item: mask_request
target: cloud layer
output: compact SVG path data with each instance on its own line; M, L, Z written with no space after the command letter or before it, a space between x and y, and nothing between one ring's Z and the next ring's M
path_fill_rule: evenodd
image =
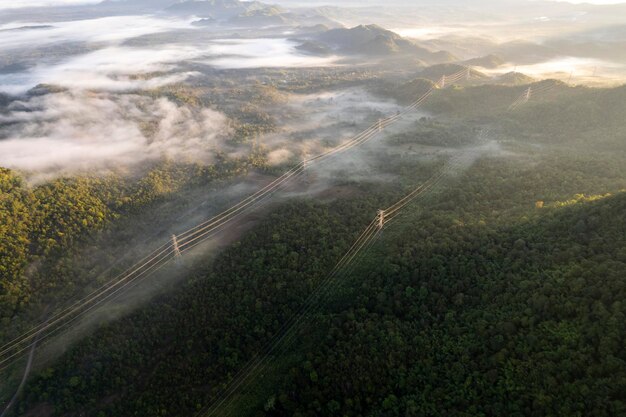
M84 42L118 44L125 40L144 35L179 29L192 29L191 23L193 19L169 19L151 16L133 15L129 16L119 16L45 23L37 22L14 22L0 26L0 31L2 38L0 45L0 52L20 48L32 48L56 43L71 42Z
M290 95L288 104L281 109L284 119L289 119L278 132L266 135L260 141L272 151L268 155L268 162L275 165L284 163L289 160L312 157L338 145L361 131L379 118L393 114L402 109L397 103L377 98L359 88L351 88L315 94L299 95Z
M325 57L318 57L300 54L296 49L297 43L286 39L276 38L261 38L257 39L235 39L217 40L210 44L206 52L210 57L203 62L221 68L256 68L329 66L337 60L336 56Z
M211 162L215 152L223 147L222 140L229 134L225 115L209 109L196 110L176 104L164 98L155 100L137 95L117 95L76 92L51 94L12 104L10 113L0 116L0 124L8 124L3 131L4 140L0 140L0 166L18 169L33 173L40 177L47 177L87 170L91 172L118 169L162 157L204 163Z
M21 94L38 84L46 83L69 88L114 91L123 91L152 88L185 80L196 73L182 69L186 63L202 64L223 69L329 66L338 58L334 57L317 57L300 54L297 50L295 42L279 39L220 39L200 44L162 44L151 48L116 45L107 46L84 54L64 59L47 65L45 60L31 68L18 72L0 75L0 91L12 94Z

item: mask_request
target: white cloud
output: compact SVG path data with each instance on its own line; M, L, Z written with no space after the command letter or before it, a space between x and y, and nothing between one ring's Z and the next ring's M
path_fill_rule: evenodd
M209 45L208 52L212 55L217 56L204 61L211 65L222 68L244 68L299 67L328 66L337 60L337 56L323 57L316 57L302 54L296 49L297 43L286 39L275 38L269 39L260 38L258 39L248 39L218 40Z
M197 46L189 45L167 44L152 48L139 48L123 46L111 46L69 59L59 64L49 65L42 64L20 73L0 75L0 91L16 94L22 93L38 84L44 83L57 85L69 88L120 91L149 88L182 81L195 73L188 72L176 72L182 62L195 61L222 68L292 67L323 66L333 63L336 57L320 58L299 54L294 43L284 39L261 39L239 40L218 40ZM156 71L165 73L145 79L138 79L136 75L155 73Z
M183 20L177 19L167 19L150 16L135 16L119 16L49 23L38 23L23 21L0 25L1 34L0 51L18 48L31 48L55 43L76 41L81 42L96 42L117 43L138 36L178 29L187 29L191 28L192 19ZM20 28L20 30L10 30Z
M210 163L216 150L223 148L222 139L229 135L225 115L209 109L198 110L176 104L164 98L155 100L137 95L118 95L86 93L58 93L33 98L29 101L14 104L8 114L0 116L0 122L10 122L10 127L5 128L6 139L0 140L0 166L23 170L38 178L43 178L85 170L91 172L105 171L130 166L165 156L179 160Z
M154 50L150 49L123 47L112 47L102 49L70 59L60 64L54 65L40 65L23 72L0 76L0 91L16 94L22 93L38 84L44 83L78 89L121 91L156 87L184 80L193 73L185 72L154 76L145 79L137 78L137 75L159 72L167 72L176 68L176 63L196 56L201 53L196 48L186 47L165 46Z
M361 89L351 88L320 93L301 95L289 95L289 104L280 107L280 113L283 118L283 125L278 132L266 135L260 139L261 143L271 149L267 159L270 164L281 164L294 157L299 158L310 157L321 153L343 142L362 130L363 126L373 122L379 117L390 115L402 109L400 105L391 100L385 100L377 98Z
M158 71L169 71L175 67L175 63L198 56L200 50L191 46L169 45L162 45L157 49L121 47L123 41L134 37L177 29L191 28L190 24L191 20L174 20L145 16L117 16L104 18L52 23L48 25L44 23L15 22L0 27L1 32L0 53L11 57L18 48L22 52L32 48L41 48L54 43L75 42L85 42L96 49L88 53L63 59L59 63L59 58L52 54L53 62L45 55L39 60L36 66L21 72L0 75L0 91L16 94L22 93L40 83L56 84L61 86L88 89L96 89L125 90L139 88L149 88L186 79L190 73L169 74L145 80L130 79L135 75ZM9 30L22 27L18 30Z

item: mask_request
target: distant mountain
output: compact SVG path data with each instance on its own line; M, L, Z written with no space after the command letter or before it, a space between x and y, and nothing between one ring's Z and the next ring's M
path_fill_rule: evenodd
M320 25L327 30L331 28L342 27L342 25L337 22L315 13L295 13L276 6L270 6L259 8L257 3L253 8L237 15L229 19L228 22L233 25L250 27L267 26L285 26L312 27L316 25Z
M532 64L544 61L558 56L560 52L551 47L527 41L512 41L499 45L496 49L495 53L507 61L519 64Z
M618 24L620 25L603 26L563 35L559 36L560 39L567 39L573 41L579 41L581 42L593 40L601 42L622 42L626 41L626 24Z
M294 25L296 22L292 17L281 8L273 6L260 9L256 9L248 10L229 19L229 23L245 26L257 26Z
M533 83L535 80L534 78L518 72L509 72L496 78L496 81L501 84L510 85L521 85Z
M591 30L555 37L545 40L544 44L561 52L566 55L584 57L588 57L626 63L626 25L613 25L615 26L602 27Z
M321 33L321 32L325 32L333 28L334 27L324 24L315 24L311 26L307 25L298 27L298 33L301 35L305 35L312 36Z
M28 25L26 26L22 26L13 28L5 29L0 29L0 32L9 32L24 31L28 30L47 29L54 28L54 26L50 25Z
M331 49L325 45L321 43L313 41L306 41L297 46L297 49L305 53L315 55L328 55L332 53Z
M486 56L470 59L463 62L464 65L471 66L476 66L484 68L491 69L498 68L506 62L504 59L499 56L494 54L491 54Z
M462 71L468 67L460 64L455 64L445 63L430 66L426 68L420 73L420 77L435 81L439 80L444 75L448 76ZM490 77L483 73L472 68L470 73L471 77L474 81L477 79L489 79Z
M104 0L96 5L96 7L105 8L117 8L129 10L143 11L150 10L161 10L180 1L174 0Z
M166 8L165 11L172 14L195 15L202 17L210 17L216 19L224 20L233 18L239 15L261 9L267 8L267 5L256 1L244 2L237 0L186 0L172 5Z
M371 53L409 51L416 46L409 41L405 40L398 35L377 25L362 25L347 29L343 28L333 29L319 35L320 40L336 47L344 52L359 53Z
M328 30L332 28L343 28L344 26L337 21L328 17L323 14L317 12L316 10L308 11L298 12L297 17L299 24L303 27L311 29L319 29ZM318 31L323 31L321 30L315 30Z
M471 59L477 57L481 57L493 53L498 44L493 40L469 34L465 36L454 35L446 35L440 38L420 40L420 45L433 50L445 50L463 59Z
M532 87L537 88L550 86L552 88L569 88L569 85L565 82L560 80L548 78L549 79L545 79L531 83Z
M426 60L430 62L448 62L455 59L452 55L446 52L432 52L425 48L419 46L415 43L377 25L361 25L351 28L342 28L332 29L319 34L314 39L325 44L335 51L347 54L355 54L384 56L398 54L412 55L420 59Z
M208 26L216 24L217 20L212 17L205 17L203 18L198 20L191 23L194 26Z
M302 13L289 11L277 6L272 6L256 1L222 0L201 0L195 1L187 0L172 5L165 9L167 13L199 16L203 18L192 23L196 26L204 26L216 23L224 23L240 27L290 26L295 27L311 27L315 25L324 25L328 28L343 27L339 23L315 12L307 11Z
M433 62L438 62L442 63L456 61L457 59L453 54L448 51L442 51L444 50L440 51L432 52L430 56L430 61Z

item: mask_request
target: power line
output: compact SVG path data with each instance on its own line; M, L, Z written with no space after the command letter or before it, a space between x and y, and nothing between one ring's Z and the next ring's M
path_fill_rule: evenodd
M45 339L56 333L111 298L119 296L120 291L126 289L135 282L143 279L160 269L172 259L178 257L217 233L226 225L250 210L260 205L276 192L282 189L286 184L300 175L306 166L315 162L319 163L328 158L365 143L388 127L419 106L432 95L434 86L398 114L380 120L342 145L305 160L250 196L206 221L172 237L170 241L162 245L134 265L105 284L54 315L44 323L34 327L0 347L0 372L11 365L10 361L35 344L32 339L41 334L40 339ZM452 82L467 73L470 69L464 69L448 77Z
M345 275L345 268L350 266L352 262L374 239L378 237L382 229L397 216L397 212L421 195L433 188L446 174L463 162L463 158L452 158L441 170L387 209L378 211L376 216L337 263L314 292L310 294L298 313L292 316L288 323L280 328L275 335L261 350L262 354L257 352L232 379L223 393L207 408L200 412L196 416L210 417L216 415L217 411L221 409L220 415L226 415L224 408L231 404L238 389L251 384L255 376L263 372L267 366L267 359L279 349L283 351L287 349L293 341L298 326L320 306L324 297L338 285L338 278Z

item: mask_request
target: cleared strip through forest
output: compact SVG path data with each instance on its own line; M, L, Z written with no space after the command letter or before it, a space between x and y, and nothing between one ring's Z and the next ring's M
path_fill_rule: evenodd
M397 114L379 120L346 142L332 149L302 161L258 191L211 218L181 233L176 236L178 252L174 248L172 241L166 242L125 271L72 304L51 316L44 322L34 327L0 347L0 372L11 366L22 357L25 352L36 343L35 338L41 344L47 339L67 329L72 324L106 302L113 300L162 268L179 254L183 254L212 237L234 221L262 204L292 181L299 177L310 165L321 162L369 141L387 128L418 107L430 97L436 89L445 87L449 83L471 76L470 68L465 68L449 76L444 76L431 88Z
M229 408L239 390L245 389L254 383L256 377L264 372L270 364L269 358L273 355L284 352L292 344L301 324L305 322L321 307L325 297L333 291L339 283L340 278L347 275L347 268L377 238L384 227L398 215L400 211L419 197L424 196L443 180L445 176L464 162L468 155L461 155L450 160L437 172L428 179L395 203L386 209L381 211L363 231L325 278L309 296L298 311L286 322L279 329L274 337L255 355L248 362L233 378L224 391L210 406L196 415L206 417L218 415L225 416L231 414ZM381 218L382 213L389 213L387 220Z

